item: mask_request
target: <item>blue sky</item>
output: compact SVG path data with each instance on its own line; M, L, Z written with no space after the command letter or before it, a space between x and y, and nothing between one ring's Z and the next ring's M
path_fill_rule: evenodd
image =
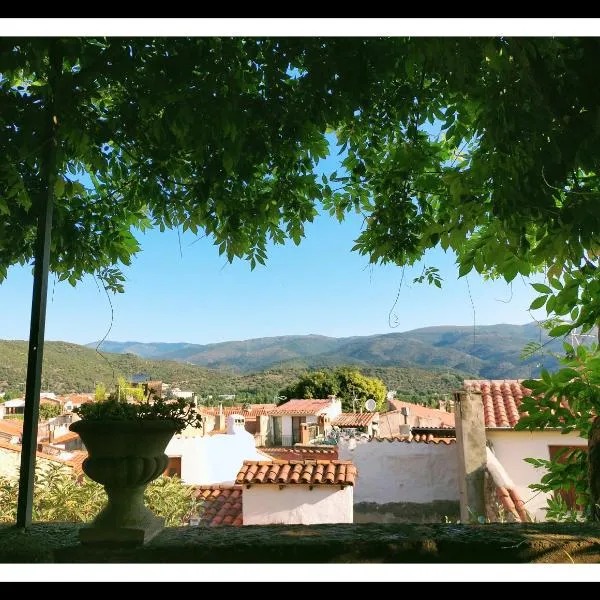
M420 274L420 268L406 269L403 284L395 309L398 319L397 327L390 328L388 317L398 291L402 269L391 266L369 266L366 258L349 251L360 228L360 218L353 218L341 225L326 215L306 228L307 238L297 247L292 244L271 248L266 267L258 265L252 273L246 261L226 262L207 238L196 242L194 236L182 235L181 258L176 231L152 232L141 237L143 250L125 272L127 277L125 294L111 296L114 309L114 322L108 339L119 340L207 343L279 335L316 333L331 336L365 335L407 330L434 325L473 325L473 311L465 278L458 280L453 256L434 251L427 262L439 267L444 280L442 290L426 284L413 284L411 279ZM111 312L107 296L89 276L75 288L50 278L45 339L86 343L103 338L110 324ZM478 276L470 275L468 279L474 306L476 325L503 323L523 324L532 320L527 308L536 294L518 278L511 287L502 282L483 282ZM32 278L30 268L12 267L0 290L0 339L28 339Z

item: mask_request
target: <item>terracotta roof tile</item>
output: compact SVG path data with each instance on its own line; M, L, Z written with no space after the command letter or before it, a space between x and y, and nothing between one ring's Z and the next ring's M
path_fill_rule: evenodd
M351 461L329 460L318 461L310 460L293 461L289 460L285 461L272 461L267 464L260 464L264 461L245 461L236 478L236 484L257 484L274 483L281 484L354 485L357 473L356 468Z
M403 401L394 399L388 401L395 411L399 411L403 408L409 408L411 415L418 417L439 421L439 425L451 427L455 427L455 415L452 413Z
M283 447L272 447L256 448L260 453L272 460L316 459L325 458L334 460L338 459L338 451L337 446L303 446Z
M12 419L0 419L0 433L2 433L13 436L21 436L23 431L23 420L17 419Z
M428 443L449 445L455 443L456 443L456 438L436 438L432 435L423 435L417 434L411 438L394 436L392 437L379 437L370 439L367 443L374 442L372 441L381 442L385 441L392 442L415 443Z
M289 415L307 416L312 415L316 416L317 415L332 404L332 400L328 399L293 399L275 408L269 410L268 414L272 416Z
M465 390L481 392L484 411L485 428L513 428L525 413L520 411L523 397L529 395L531 391L522 385L522 380L464 380L463 386ZM561 404L565 409L569 407L564 400Z
M504 487L496 487L496 494L504 510L511 515L512 520L519 522L531 522L531 517L525 508L525 504L515 489L508 489Z
M217 526L221 525L240 526L243 524L242 500L242 488L238 485L231 486L221 485L214 485L210 486L196 486L194 494L196 498L204 501L199 524L201 526Z
M372 413L366 412L362 413L352 412L342 413L335 418L331 423L332 425L340 427L364 427L370 425L375 417L379 417L379 413Z
M79 435L75 432L70 431L64 435L53 439L51 443L63 443L74 440L79 439Z
M88 456L87 452L74 452L72 459L64 459L57 456L37 451L36 456L37 458L51 461L70 466L78 474L83 472L82 467L83 462ZM0 439L0 448L21 454L21 446L12 444Z

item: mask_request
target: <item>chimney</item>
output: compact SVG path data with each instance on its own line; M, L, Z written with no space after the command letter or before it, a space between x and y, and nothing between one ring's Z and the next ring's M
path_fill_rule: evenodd
M300 424L300 443L304 445L308 445L310 443L309 436L308 424L305 422Z
M233 435L245 432L245 417L241 415L237 414L230 414L227 420L227 435Z

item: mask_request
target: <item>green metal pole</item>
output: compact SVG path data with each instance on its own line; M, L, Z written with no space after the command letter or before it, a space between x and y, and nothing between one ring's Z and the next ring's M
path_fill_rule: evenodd
M54 51L56 43L52 41L50 45L49 54L50 61L49 94L46 107L47 129L47 143L41 168L42 187L40 211L38 219L30 329L24 416L16 527L24 528L32 524L33 494L40 396L41 377L43 357L48 277L53 209L53 191L56 174L56 132L57 122L55 111L54 86L60 63Z

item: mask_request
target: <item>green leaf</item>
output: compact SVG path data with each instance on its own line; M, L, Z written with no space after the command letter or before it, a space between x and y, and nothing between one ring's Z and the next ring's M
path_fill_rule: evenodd
M571 331L572 330L572 326L568 324L562 324L564 325L559 325L555 327L549 331L549 335L552 337L557 337L565 335Z
M546 296L541 296L533 300L530 306L530 310L533 310L541 308L545 304L548 297Z
M56 197L62 197L65 187L65 183L64 179L60 176L58 176L55 181L54 186L54 193Z
M473 263L461 263L459 267L459 277L462 277L466 275L471 271L473 267Z
M223 166L225 170L225 171L228 175L232 173L233 167L233 159L230 154L226 153L223 156Z
M552 289L546 285L545 285L541 283L532 283L531 286L537 291L543 294L548 294L552 293Z

